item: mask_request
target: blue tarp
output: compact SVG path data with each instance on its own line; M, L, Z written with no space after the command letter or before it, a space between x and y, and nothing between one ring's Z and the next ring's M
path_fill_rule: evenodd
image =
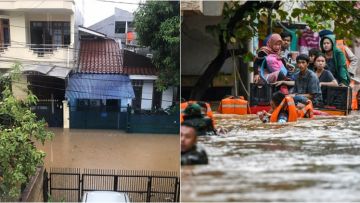
M74 74L70 76L68 84L65 95L69 100L76 99L122 99L120 100L128 99L132 99L135 97L132 85L130 80L128 76L124 75L104 74Z

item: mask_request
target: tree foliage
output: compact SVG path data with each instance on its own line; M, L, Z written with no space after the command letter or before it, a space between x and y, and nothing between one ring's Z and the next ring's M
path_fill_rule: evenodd
M156 82L157 88L159 90L164 90L170 86L175 86L179 85L180 57L180 43L179 32L180 28L179 9L179 1L146 1L146 3L140 6L138 10L135 13L135 25L138 39L141 45L148 46L153 52L153 61L159 72L159 78Z
M219 43L219 50L218 54L209 65L194 87L191 95L191 99L200 99L203 95L213 79L220 70L222 65L230 55L226 53L228 50L224 48L226 44L231 44L238 47L238 55L245 63L253 60L253 56L247 48L247 44L251 38L257 35L263 40L268 33L269 24L273 24L280 20L291 23L298 22L305 22L314 31L319 31L323 29L329 29L332 21L335 26L334 32L338 38L346 38L350 39L355 36L360 36L360 1L314 1L298 0L296 1L232 1L224 3L222 19L217 25L208 26L207 31L217 36ZM286 3L293 4L294 8L290 11L286 10L282 6ZM300 5L300 8L295 8L295 5Z
M11 81L15 81L18 80L19 71L18 73L20 64L14 65L14 72L11 74L10 79L1 77L1 80L5 87L0 101L0 179L0 200L10 200L17 197L19 195L21 185L27 182L29 177L35 173L36 167L42 164L45 153L37 149L32 141L41 141L42 144L53 137L53 133L49 132L45 129L45 121L38 121L35 114L30 111L30 106L35 104L37 100L36 96L30 93L28 94L27 98L22 101L16 99L11 92L10 85Z

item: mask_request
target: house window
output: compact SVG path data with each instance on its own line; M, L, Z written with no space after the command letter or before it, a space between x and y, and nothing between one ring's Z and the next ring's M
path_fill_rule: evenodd
M116 21L115 24L115 33L122 34L120 33L125 33L126 29L126 21Z
M9 19L0 19L0 50L5 47L7 47L10 43L10 34L9 23Z
M44 44L69 45L70 43L70 23L68 22L58 22L36 21L32 21L31 20L30 25L31 44L43 45Z
M156 87L155 86L154 84L153 91L153 96L152 105L152 109L159 109L161 108L162 98L162 91L157 91Z
M141 109L142 92L143 84L143 80L132 80L132 84L135 96L135 97L132 102L132 107L137 110Z

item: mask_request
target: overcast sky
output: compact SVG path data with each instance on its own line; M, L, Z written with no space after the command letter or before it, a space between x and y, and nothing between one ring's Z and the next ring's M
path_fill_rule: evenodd
M134 12L138 7L137 3L141 2L142 1L140 0L111 0L109 1L116 2L126 2L124 3L117 3L105 2L97 0L84 0L84 26L87 27L104 19L114 14L114 9L115 7L132 12ZM145 1L143 0L142 0L143 3ZM126 4L129 3L131 4Z

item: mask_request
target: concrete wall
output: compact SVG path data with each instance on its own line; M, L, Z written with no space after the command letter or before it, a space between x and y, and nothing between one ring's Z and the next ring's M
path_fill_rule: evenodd
M154 81L150 80L145 80L143 84L142 94L141 109L146 110L151 110L152 106L152 102L153 92Z
M36 172L34 176L32 177L31 178L24 191L21 196L20 202L42 202L44 201L43 196L43 184L44 176L43 178L44 171L44 167L39 167Z
M0 1L0 8L6 10L13 10L17 9L17 10L38 9L62 9L73 10L74 12L74 6L75 0L48 0L44 1L34 0L9 0L5 1Z
M72 48L78 47L78 26L83 24L83 8L84 0L49 0L45 1L31 0L12 0L10 1L0 1L0 15L9 17L10 27L10 32L11 46L3 53L0 55L6 60L17 60L13 58L29 61L26 63L32 63L53 64L59 66L72 68L75 66L74 61L76 54ZM38 57L26 44L31 44L30 35L30 21L65 21L70 22L70 33L71 40L69 48L57 48L52 54L48 54L43 57ZM0 62L0 68L10 68L7 63Z
M188 16L184 16L183 20L181 36L181 75L201 75L205 71L207 67L216 56L218 52L218 46L217 39L212 36L211 34L206 32L205 29L207 25L215 25L221 21L221 17L209 17L201 15L192 15ZM227 60L223 66L221 72L226 73L232 73L232 64L231 60Z

